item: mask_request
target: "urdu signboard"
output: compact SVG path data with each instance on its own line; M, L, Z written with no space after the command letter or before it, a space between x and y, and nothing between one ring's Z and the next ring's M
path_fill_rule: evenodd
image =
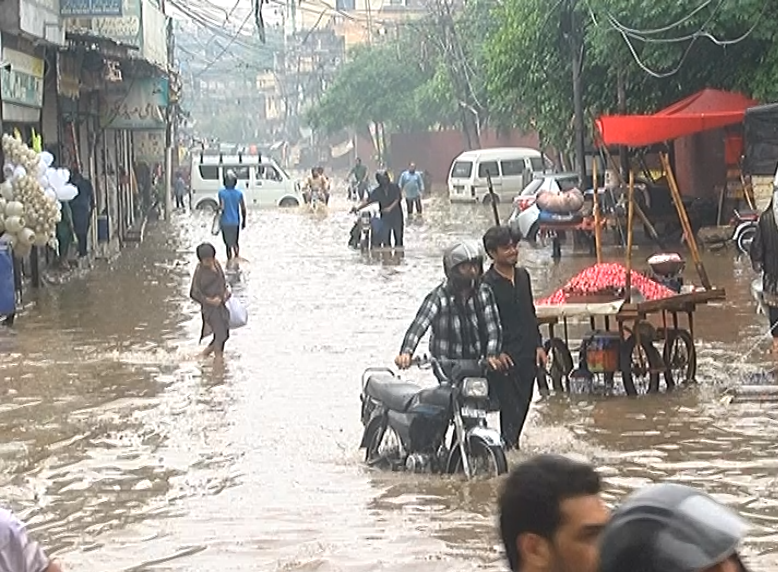
M60 15L65 18L76 17L82 17L86 18L93 17L119 17L123 15L123 4L122 0L60 0Z

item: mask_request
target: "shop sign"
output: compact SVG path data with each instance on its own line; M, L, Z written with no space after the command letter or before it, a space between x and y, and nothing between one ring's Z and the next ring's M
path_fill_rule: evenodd
M122 15L118 17L98 17L92 18L92 30L101 36L110 38L118 42L140 48L142 44L140 0L123 0L122 7Z
M63 17L119 17L123 15L123 9L122 0L60 0L60 15Z
M107 129L148 130L165 129L167 124L166 119L167 114L169 83L167 78L134 78L125 80L121 86L101 92L100 109L100 122L102 128Z
M167 36L167 20L163 12L156 7L152 1L148 0L143 0L142 19L142 47L141 52L145 60L158 65L166 69L168 61Z
M0 97L4 103L11 103L28 107L41 108L43 101L43 88L44 60L13 50L2 48L2 60L10 65L10 70L5 67L0 70Z

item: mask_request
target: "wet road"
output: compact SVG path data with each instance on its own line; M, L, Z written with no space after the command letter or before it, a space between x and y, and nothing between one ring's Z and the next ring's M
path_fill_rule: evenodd
M0 480L5 499L71 570L209 570L366 571L504 570L492 514L498 482L463 483L460 479L370 472L360 464L359 376L364 366L389 364L418 302L441 277L440 249L459 237L478 237L490 222L487 208L451 207L433 198L422 223L408 225L405 258L365 258L345 247L351 220L344 202L335 202L328 216L269 211L254 212L243 236L244 275L233 291L248 305L250 324L233 334L222 367L198 358L199 311L187 298L195 244L209 237L210 219L178 214L170 224L152 228L144 245L82 279L45 292L32 310L18 319L15 334L1 333ZM708 257L708 271L714 283L728 288L728 302L698 312L696 327L701 340L699 389L640 399L551 398L536 404L525 433L523 454L545 451L582 454L605 469L609 499L654 479L669 478L704 487L746 513L758 526L747 548L759 570L778 566L776 470L778 415L767 406L718 404L715 388L740 372L730 364L750 349L767 327L749 304L750 268L731 253ZM522 260L532 271L536 296L555 290L591 259L566 255L559 267L551 264L548 251L523 248Z

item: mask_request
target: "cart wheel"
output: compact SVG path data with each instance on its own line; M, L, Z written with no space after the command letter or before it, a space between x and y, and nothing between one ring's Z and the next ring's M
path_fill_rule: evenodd
M665 379L668 389L674 387L676 383L685 383L694 381L696 374L696 349L690 332L682 329L667 329L666 338L663 350L663 360L667 369L665 373Z
M573 361L572 356L564 341L559 338L550 338L543 344L548 358L546 368L538 368L537 379L538 387L540 392L548 393L548 377L551 378L552 386L555 392L562 392L569 388L569 381L567 377L573 368Z
M635 336L630 336L622 343L620 359L620 367L623 385L627 395L634 396L638 394L634 381L635 376L642 378L648 377L647 393L657 393L659 389L659 372L664 368L664 363L660 354L651 341L641 336L639 348L636 348Z

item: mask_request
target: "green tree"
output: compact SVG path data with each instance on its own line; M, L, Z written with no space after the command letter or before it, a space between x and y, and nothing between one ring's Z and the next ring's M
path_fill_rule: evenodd
M763 97L777 95L778 63L774 39L778 15L765 10L765 0L748 0L708 2L697 7L671 0L657 0L648 4L637 4L629 0L590 0L584 3L561 0L550 5L542 0L507 0L494 10L500 24L487 38L485 64L492 113L506 124L539 129L549 143L562 150L567 149L571 140L573 111L571 53L566 38L571 14L583 29L582 86L587 125L592 115L617 111L617 85L622 79L628 112L652 112L704 87L741 90Z

